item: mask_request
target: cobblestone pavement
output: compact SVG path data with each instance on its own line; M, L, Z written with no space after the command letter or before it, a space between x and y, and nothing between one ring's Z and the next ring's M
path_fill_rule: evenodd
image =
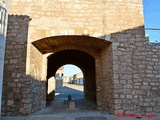
M97 110L95 104L92 102L87 101L84 99L83 98L83 88L82 86L72 85L65 84L63 88L60 88L56 90L56 93L58 93L54 101L47 105L47 108L40 111L34 113L29 116L21 117L15 117L3 116L2 115L1 120L160 120L160 115L156 115L158 116L155 118L134 118L124 117L119 118L106 112ZM68 99L68 94L72 95L72 98L75 103L75 110L68 110L68 102L67 97Z

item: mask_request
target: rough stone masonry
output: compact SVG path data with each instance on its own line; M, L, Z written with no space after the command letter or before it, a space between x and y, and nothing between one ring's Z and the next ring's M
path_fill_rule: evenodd
M152 44L147 41L145 37L144 31L143 8L141 0L68 0L10 0L9 15L7 35L7 41L5 53L4 74L2 105L2 115L11 115L15 116L20 115L27 115L46 107L46 103L48 80L49 78L55 76L51 72L51 70L55 71L62 65L69 63L75 64L84 70L85 74L84 75L84 92L86 99L95 100L97 104L97 108L107 111L113 114L130 113L159 113L160 111L160 44ZM74 60L68 59L74 57ZM53 69L48 68L51 65Z

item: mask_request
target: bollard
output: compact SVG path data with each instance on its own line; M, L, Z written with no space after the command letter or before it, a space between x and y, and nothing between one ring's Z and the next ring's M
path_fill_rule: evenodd
M72 101L72 96L70 95L68 95L68 101Z

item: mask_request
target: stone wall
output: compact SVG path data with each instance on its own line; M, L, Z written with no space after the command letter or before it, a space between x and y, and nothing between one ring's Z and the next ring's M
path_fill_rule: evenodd
M96 75L100 77L96 79L98 79L96 84L97 86L97 98L98 100L97 105L98 109L102 109L107 111L111 113L113 113L114 103L114 99L113 92L114 94L113 84L114 86L113 79L113 73L112 68L113 70L112 55L112 46L111 45L107 46L105 49L104 48L100 54L99 63L95 63L98 65L100 65L97 70L97 71Z
M55 93L57 81L56 81L55 77L52 77L48 79L48 83L46 87L47 93L47 98L46 98L48 102L49 102L53 101L55 97ZM63 87L63 83L61 79L61 87Z
M27 45L28 25L29 17L27 16L21 16L15 15L17 16L12 15L10 17L9 15L8 26L6 42L5 58L4 67L4 73L3 92L3 96L2 111L2 115L19 115L19 113L26 115L28 112L30 106L28 106L28 103L31 103L29 96L33 93L30 93L30 88L32 87L28 84L30 83L29 78L30 77L26 76L26 61Z
M114 93L115 90L114 89L113 74L113 62L112 58L113 60L112 56L113 56L112 50L112 46L110 45L109 47L102 51L104 52L101 54L102 58L101 57L102 63L103 72L102 77L103 85L101 86L103 86L105 91L103 91L107 94L105 94L103 105L104 103L104 107L102 107L104 110L109 111L109 112L114 114L115 113L114 108L114 102L116 97L115 97L113 93Z
M42 72L43 66L42 67L43 61L43 57L41 53L33 46L28 45L29 48L31 53L29 59L31 59L27 62L29 62L29 71L30 71L28 75L30 77L30 81L31 91L33 95L32 98L32 107L30 112L34 112L46 107L46 79L43 79L42 75L43 71ZM28 70L28 67L27 68Z
M141 91L142 96L144 96L144 98L139 104L142 110L147 112L151 112L160 113L160 86L159 88L160 84L160 44L156 43L147 43L145 47L146 47L145 52L146 50L146 59L145 57L146 63L145 69L144 73L146 74L142 74L144 78L141 84L139 84L142 91ZM143 65L142 67L144 67Z
M43 57L41 53L35 48L32 46L26 46L30 43L27 42L28 38L28 25L30 20L31 20L28 16L16 15L10 15L9 17L7 34L6 47L5 61L4 68L4 72L3 93L3 101L2 108L3 106L3 111L2 115L27 115L33 112L41 109L45 107L46 103L46 88L45 90L46 83L42 81L42 67ZM27 57L27 50L29 49L32 51L34 51L29 58L28 60ZM27 59L30 64L28 68ZM30 69L30 73L28 73L28 69Z
M11 0L10 9L9 13L12 14L27 15L31 17L32 21L30 22L29 33L29 40L32 41L47 37L61 35L87 35L97 37L105 36L109 34L118 32L123 30L130 29L143 25L142 0L131 1L125 0L121 1L117 0L112 1L110 0L98 0L90 1L92 0L80 1L81 0L76 1L64 0L66 1L56 0L40 0L36 1L20 0ZM136 15L136 20L135 18Z
M139 65L141 65L145 64L144 62L145 58L140 55L143 50L142 51L143 48L139 45L145 45L146 43L146 41L144 39L144 31L143 26L141 27L139 27L132 29L125 30L114 34L111 36L111 40L113 41L112 45L113 55L113 67L114 91L114 95L116 99L114 102L115 104L115 112L116 114L121 113L125 113L129 112L133 113L138 112L137 109L136 103L134 102L137 102L137 93L134 92L135 89L134 86L136 82L134 81L141 79L139 75L141 74L140 71L142 71L140 67L139 69ZM137 63L137 61L140 61L140 63ZM135 77L136 75L136 79Z
M114 42L112 43L113 47L113 64L114 88L114 95L116 99L115 102L115 112L116 114L121 113L144 113L159 112L158 107L157 107L153 105L158 105L159 96L158 95L159 93L157 92L158 88L156 85L160 85L159 84L158 80L160 77L158 74L159 60L159 55L158 51L160 50L158 46L156 47L150 45L146 40L144 36L144 30L143 26L134 29L128 30L114 34L111 38ZM151 94L156 94L152 96Z

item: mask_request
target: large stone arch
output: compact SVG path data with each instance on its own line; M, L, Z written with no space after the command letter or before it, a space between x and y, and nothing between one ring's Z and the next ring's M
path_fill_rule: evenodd
M83 54L89 56L94 60L94 64L91 65L93 68L95 74L94 74L90 76L94 76L95 80L95 84L93 84L94 88L92 90L94 94L89 96L91 96L94 98L87 98L97 102L97 108L99 109L103 109L112 112L114 104L113 85L112 58L112 51L111 42L101 39L93 37L80 35L68 35L66 36L56 36L44 38L33 42L31 43L43 54L44 58L43 66L47 66L47 60L51 60L52 57L59 55L62 53L74 51L76 53L75 51L78 51ZM47 79L52 76L53 76L56 69L62 65L68 63L76 64L82 69L87 69L82 67L86 65L82 65L79 63L74 63L74 61L66 60L60 64L55 67L54 68L53 74L49 76L46 74ZM76 57L77 57L78 54L72 55ZM58 60L52 60L56 63L55 61L60 61ZM44 68L47 70L48 68L49 67ZM87 94L92 94L88 92ZM85 58L87 57L82 57Z
M22 47L21 51L15 47L15 49L23 55L21 60L22 60L21 64L14 62L14 66L18 66L21 67L18 72L16 68L7 69L13 66L13 64L6 64L5 71L12 77L8 77L8 74L5 74L4 78L4 82L3 91L8 91L8 94L3 94L3 115L8 114L8 108L10 111L10 115L27 115L46 107L46 96L47 94L46 89L46 85L48 81L48 78L53 76L55 71L62 65L69 63L75 64L79 67L84 71L85 81L84 85L85 89L85 98L89 100L96 101L98 109L102 109L107 110L111 112L113 111L114 97L113 98L112 64L110 64L112 61L112 53L111 42L105 40L92 37L88 36L72 35L71 36L67 35L68 36L56 36L40 39L26 45L26 41L24 41L24 47ZM16 46L17 45L12 42L7 46L11 45ZM54 72L52 74L46 70ZM24 65L22 70L22 66L19 65ZM71 56L68 58L66 57Z

